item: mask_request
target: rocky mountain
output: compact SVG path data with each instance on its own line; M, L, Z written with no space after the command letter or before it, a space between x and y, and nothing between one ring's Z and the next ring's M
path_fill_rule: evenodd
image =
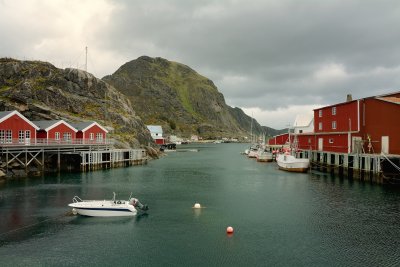
M224 98L212 81L202 76L188 66L161 58L154 58L142 56L121 66L116 72L103 78L104 81L110 84L129 98L137 114L141 117L145 124L155 124L162 125L164 131L168 134L173 134L186 137L196 134L204 138L210 138L233 137L241 139L249 135L251 118L238 108L232 108L226 104ZM263 128L256 122L254 132L264 132Z
M139 147L153 142L147 129L140 118L136 115L128 98L107 83L82 70L68 68L60 69L49 63L38 61L22 61L3 57L0 61L0 110L17 110L31 120L60 119L72 122L89 121L96 121L107 128L110 132L109 136L117 141L117 147Z

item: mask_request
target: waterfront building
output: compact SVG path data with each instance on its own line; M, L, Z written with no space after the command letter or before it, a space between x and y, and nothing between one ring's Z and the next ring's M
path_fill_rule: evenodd
M24 144L29 145L31 142L35 143L36 139L36 132L39 128L29 120L20 113L15 110L13 111L4 111L0 112L0 144Z
M96 122L92 121L88 122L74 123L70 124L77 130L76 135L76 141L85 144L99 143L103 143L106 142L107 136L108 131L106 129Z
M36 125L39 129L37 131L37 142L40 143L47 144L70 143L74 143L76 136L77 129L76 129L71 125L63 120L45 120L41 121L32 121L32 123Z
M328 152L349 154L354 153L360 154L365 153L378 154L382 153L400 155L400 137L399 133L400 127L397 121L400 116L400 92L393 93L354 100L348 94L346 102L339 103L319 108L314 110L314 131L307 132L302 128L296 128L297 118L294 126L295 130L295 141L298 148L304 150L314 150ZM279 135L269 139L269 145L282 144L289 138L284 135Z
M161 126L159 125L147 125L147 127L150 132L151 136L157 145L158 144L165 144L165 140L163 136L163 131Z
M271 146L282 146L289 143L289 135L288 133L284 133L284 134L277 135L273 137L268 140L268 145Z

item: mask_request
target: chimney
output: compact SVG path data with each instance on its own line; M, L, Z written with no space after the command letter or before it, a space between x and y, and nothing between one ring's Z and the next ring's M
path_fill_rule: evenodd
M348 102L352 101L352 94L347 94L346 102Z

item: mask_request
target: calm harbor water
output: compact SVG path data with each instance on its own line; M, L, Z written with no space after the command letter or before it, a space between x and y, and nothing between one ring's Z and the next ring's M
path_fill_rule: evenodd
M7 181L0 185L0 266L400 266L400 190L343 179L322 173L296 174L279 171L274 163L258 163L239 154L247 146L243 144L211 144L198 146L190 145L181 148L199 148L198 152L174 152L159 160L152 161L148 165L92 172ZM118 198L127 199L131 193L151 208L148 213L129 218L94 218L69 215L68 204L76 194L84 199L112 199L112 192L116 192ZM227 235L225 231L228 226L235 227L234 235ZM191 209L197 201L205 208L199 210Z

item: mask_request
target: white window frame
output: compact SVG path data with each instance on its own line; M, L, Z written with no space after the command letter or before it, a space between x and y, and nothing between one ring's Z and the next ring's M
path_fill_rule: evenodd
M64 131L63 136L64 141L71 141L72 140L72 136L71 132L65 132Z
M96 142L100 143L101 142L103 141L103 133L96 133Z
M337 127L337 125L336 121L332 121L332 129L336 129Z
M12 130L6 130L6 136L5 134L6 139L6 143L12 143Z
M90 133L89 136L89 138L92 142L94 139L94 133Z
M55 132L55 140L59 141L60 139L60 132Z
M319 122L318 127L319 130L322 130L323 129L323 125L322 122Z
M332 107L332 115L336 115L336 107Z
M329 141L330 144L333 144L334 143L334 139L332 138L330 138Z
M319 117L321 118L323 114L322 108L320 111L319 109Z
M18 143L23 144L25 140L25 131L23 130L19 130L18 133Z
M5 130L0 130L0 143L5 143Z

